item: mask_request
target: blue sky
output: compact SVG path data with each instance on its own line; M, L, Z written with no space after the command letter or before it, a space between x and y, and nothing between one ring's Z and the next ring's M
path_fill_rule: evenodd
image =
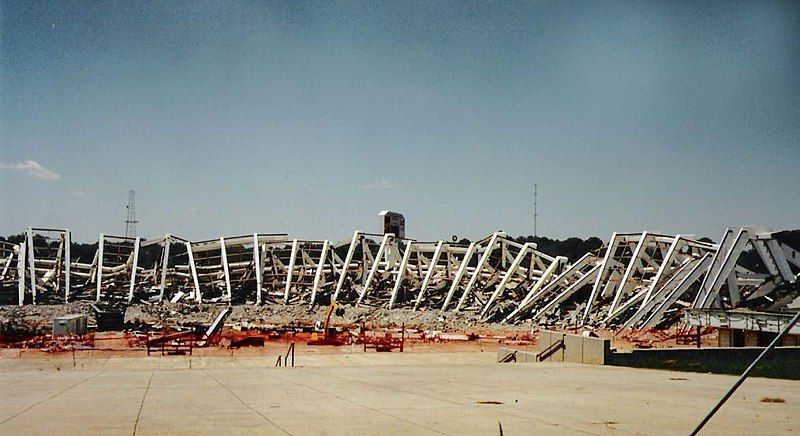
M28 226L70 227L80 242L123 232L128 188L136 189L140 236L153 236L167 232L194 239L256 232L287 232L296 237L345 239L356 229L377 230L377 212L387 208L405 213L409 235L420 239L482 236L500 228L513 235L532 234L532 187L539 183L539 234L559 238L644 230L705 235L718 239L727 225L767 225L777 229L800 228L800 5L796 2L417 2L0 2L0 234L16 233Z

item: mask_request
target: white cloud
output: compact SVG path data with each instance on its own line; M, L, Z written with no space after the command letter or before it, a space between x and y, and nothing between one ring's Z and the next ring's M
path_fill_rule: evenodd
M75 190L74 190L70 192L70 194L72 197L81 198L88 198L89 196L89 194L83 191Z
M55 172L45 168L37 162L32 160L27 160L23 162L15 164L0 164L0 169L18 171L23 171L27 174L35 178L46 180L56 180L60 179L61 175Z
M388 189L393 187L394 185L390 182L384 179L380 180L382 181L364 183L357 185L362 189L372 190L383 189Z

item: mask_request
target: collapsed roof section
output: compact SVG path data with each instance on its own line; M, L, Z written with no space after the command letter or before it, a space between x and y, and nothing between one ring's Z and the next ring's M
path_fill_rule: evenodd
M765 227L728 228L721 241L719 249L713 258L707 272L704 277L700 291L694 300L693 307L698 309L747 307L771 310L780 310L791 306L796 307L799 302L796 286L800 267L800 252L776 239L776 233ZM761 272L752 271L741 265L739 261L748 247L752 248L760 259L765 271Z
M800 293L797 288L800 252L777 239L775 232L763 227L729 228L718 245L688 236L653 233L614 233L608 244L568 265L567 257L548 255L537 250L536 244L516 242L500 231L468 244L400 238L391 233L375 234L356 231L351 239L343 241L289 239L285 234L253 234L192 242L169 234L150 240L100 234L93 263L82 263L70 258L70 233L68 229L29 228L22 243L0 245L0 281L4 290L15 288L16 293L2 292L2 297L22 305L82 300L107 301L173 301L325 305L334 300L344 304L450 312L470 312L485 321L514 323L527 322L541 326L651 329L676 323L688 308L707 309L747 308L774 311L800 307ZM758 269L741 260L746 253L755 253L760 261Z
M640 234L614 234L605 254L588 300L585 305L581 324L619 325L620 321L628 319L649 302L654 294L660 295L669 279L675 277L686 269L681 267L703 257L706 253L716 251L716 245L698 241L681 235L673 236L644 232ZM690 287L694 282L684 284Z

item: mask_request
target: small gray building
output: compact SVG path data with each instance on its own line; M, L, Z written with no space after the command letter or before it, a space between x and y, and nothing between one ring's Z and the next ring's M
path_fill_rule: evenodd
M63 336L82 335L86 334L88 317L84 314L70 314L68 315L53 317L53 336Z

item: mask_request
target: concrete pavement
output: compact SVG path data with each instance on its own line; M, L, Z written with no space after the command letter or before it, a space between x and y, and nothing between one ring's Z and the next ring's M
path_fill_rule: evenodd
M323 366L325 356L315 356L317 366L273 369L274 360L265 358L193 357L190 370L187 357L95 359L75 368L36 366L34 359L0 359L0 434L58 433L63 434L449 434L498 434L499 422L505 435L542 433L597 434L619 433L662 434L687 434L736 378L728 376L558 363L504 365L492 363L493 353L383 354L360 354L360 365L337 365L338 356L329 356L333 365ZM800 419L800 382L757 378L748 380L707 426L707 434L781 434L798 430ZM763 403L762 397L781 397L786 403ZM371 359L380 365L368 365Z

